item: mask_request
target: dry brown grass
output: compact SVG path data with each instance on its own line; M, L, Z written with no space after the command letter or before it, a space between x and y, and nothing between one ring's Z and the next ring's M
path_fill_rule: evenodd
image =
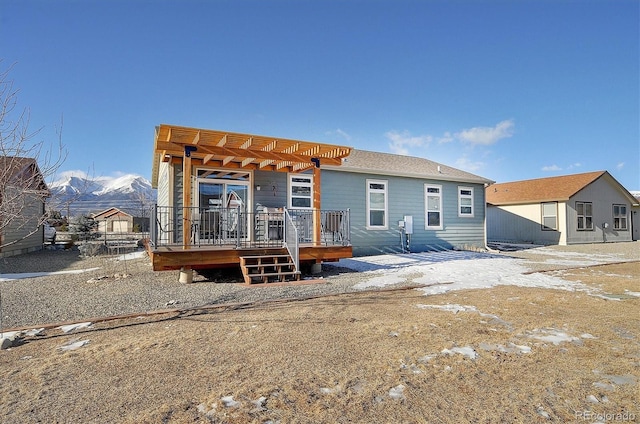
M264 303L232 310L210 310L102 323L87 331L66 336L53 332L0 354L2 412L0 422L67 422L180 423L187 422L244 423L248 422L315 423L354 422L403 423L448 423L543 422L545 413L554 422L579 422L584 411L640 420L638 370L640 366L640 299L608 300L576 292L502 286L491 289L462 291L427 297L417 291L367 292L299 301ZM613 292L639 291L637 263L563 271L564 276ZM538 329L560 329L576 339L556 344L532 338ZM478 311L454 312L418 307L425 304L435 305L454 304L475 306ZM509 347L511 343L532 348L530 353L511 353L482 349L492 344ZM476 360L440 352L455 347L472 346L479 355ZM75 339L91 341L79 350L63 352L59 347ZM626 377L630 383L610 386L612 376ZM390 396L390 390L401 385L405 388L397 399ZM238 406L224 406L224 396L233 396ZM263 403L252 403L264 396Z

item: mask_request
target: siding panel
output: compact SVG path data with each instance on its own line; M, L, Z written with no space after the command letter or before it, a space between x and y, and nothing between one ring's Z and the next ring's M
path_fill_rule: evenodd
M569 244L632 241L631 222L631 205L626 197L606 178L600 178L580 191L574 196L570 200L567 206L567 231ZM593 231L577 231L577 225L576 202L592 202L593 210ZM613 204L625 205L627 212L627 230L615 230L613 223ZM608 224L608 228L604 228L604 223Z
M21 219L14 219L4 230L2 240L5 243L17 240L17 242L5 247L0 250L0 257L14 256L43 249L43 243L44 239L43 232L43 227L39 224L44 212L44 206L39 197L27 194L24 194L24 200L25 204L21 212ZM38 229L33 235L28 234L36 228Z
M461 184L453 182L343 172L330 170L322 172L322 209L338 209L351 208L351 239L355 256L359 256L402 251L401 232L398 224L407 214L413 217L413 232L410 245L411 251L415 252L438 249L448 249L456 247L484 247L484 186L480 184ZM367 179L387 180L388 206L388 230L366 230L366 211ZM425 230L425 203L424 184L436 184L442 186L443 205L443 230ZM458 186L474 187L474 218L458 217Z
M487 207L487 236L489 241L496 242L527 243L545 245L561 244L561 241L564 237L561 231L551 231L547 230L543 231L541 225L541 205L538 203L526 205L492 206ZM558 213L565 209L564 203L558 203ZM559 228L561 228L563 220L559 218Z

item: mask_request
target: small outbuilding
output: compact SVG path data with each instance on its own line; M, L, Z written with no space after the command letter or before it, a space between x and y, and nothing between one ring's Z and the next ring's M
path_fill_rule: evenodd
M102 233L127 233L133 231L133 224L134 220L133 216L115 207L111 207L101 212L90 215L98 225L98 231Z

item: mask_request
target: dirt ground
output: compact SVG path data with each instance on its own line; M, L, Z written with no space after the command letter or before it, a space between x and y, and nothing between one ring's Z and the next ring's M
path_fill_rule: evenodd
M639 291L637 262L561 271L558 275L600 288L612 296L596 297L580 292L507 286L426 296L415 290L394 290L337 295L297 301L277 301L171 313L95 324L90 328L67 334L49 332L25 339L25 344L0 352L0 422L191 423L495 423L640 421L640 298L624 294Z

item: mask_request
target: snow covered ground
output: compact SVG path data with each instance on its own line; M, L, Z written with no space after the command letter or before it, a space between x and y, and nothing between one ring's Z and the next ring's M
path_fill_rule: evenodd
M529 273L524 260L490 253L462 251L444 251L362 257L340 260L337 265L361 272L361 282L354 287L361 289L390 286L410 280L417 285L425 285L420 290L427 295L438 294L456 290L489 288L501 285L509 285L558 289L574 291L584 291L590 294L598 295L594 288L577 282L568 281L550 273ZM620 256L612 254L587 254L575 252L563 252L548 248L535 248L535 254L549 256L544 262L550 265L562 265L568 267L578 267L623 261Z

